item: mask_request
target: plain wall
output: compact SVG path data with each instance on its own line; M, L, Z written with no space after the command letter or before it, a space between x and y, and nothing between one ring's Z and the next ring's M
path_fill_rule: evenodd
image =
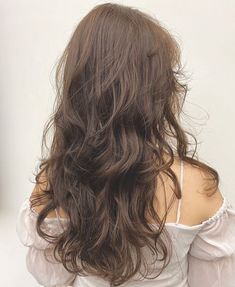
M48 1L30 0L1 0L0 15L1 22L0 29L1 34L0 57L0 86L1 108L0 119L1 139L0 143L1 151L0 203L1 209L1 254L2 286L16 286L20 279L24 286L39 286L27 272L24 263L26 250L19 243L15 233L15 218L22 200L31 193L33 186L30 180L40 157L41 141L43 127L52 109L55 94L54 89L54 66L79 21L94 6L108 1L70 1L52 0ZM198 152L200 159L208 163L219 172L221 183L221 191L235 203L235 183L233 179L235 160L233 149L235 143L234 120L235 94L234 90L235 42L235 1L201 0L196 1L180 0L175 1L163 0L146 1L119 1L115 2L133 6L158 18L177 38L182 48L182 61L190 77L190 91L187 96L184 111L192 118L184 117L186 126L191 127L199 142Z

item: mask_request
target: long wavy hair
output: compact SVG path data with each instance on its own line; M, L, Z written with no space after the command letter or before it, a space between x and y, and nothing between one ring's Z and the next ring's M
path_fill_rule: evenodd
M176 198L181 198L180 184L171 166L176 156L185 161L204 170L217 189L219 178L217 171L196 158L197 141L195 136L182 128L180 124L180 116L188 89L185 73L182 68L180 47L171 33L152 16L135 8L113 3L106 3L95 6L79 23L71 37L58 63L55 76L56 84L56 98L52 114L44 127L39 171L35 175L36 183L45 186L40 194L35 194L31 201L31 207L45 203L37 218L37 231L40 236L52 244L54 257L69 271L78 275L92 274L108 280L112 286L118 286L140 273L145 279L150 273L149 257L143 257L146 249L151 251L154 261L155 279L169 263L171 255L171 241L165 226L166 217L171 206ZM160 218L153 205L163 173L174 183L174 192L164 217ZM67 215L67 225L61 234L54 235L46 233L42 226L45 217L56 208L62 208ZM192 136L196 143L193 153L189 149L190 143L187 135ZM51 144L47 146L47 134L53 128ZM145 214L149 214L155 223L154 227L149 224ZM43 154L46 146L47 153Z

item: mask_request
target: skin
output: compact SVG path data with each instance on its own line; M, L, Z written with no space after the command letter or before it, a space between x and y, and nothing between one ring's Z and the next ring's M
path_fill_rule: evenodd
M179 223L190 226L199 224L203 221L213 216L216 212L221 206L223 202L223 198L221 193L218 188L213 196L208 197L204 191L207 184L204 174L197 168L185 162L184 163L184 175L181 208L181 214L180 218ZM154 202L154 206L160 217L163 218L165 211L164 196L163 187L159 186L158 190L156 193L156 198ZM168 212L166 222L175 222L178 202L177 198ZM172 183L168 178L163 176L166 190L166 201L168 206L170 201L170 200L173 193L172 189ZM176 174L179 180L180 166L180 162L178 158L175 158L174 162L171 167ZM68 216L62 208L57 208L60 217L68 218ZM41 188L46 186L41 186L35 185L32 194L41 192ZM33 208L38 214L45 205L40 205ZM47 217L50 218L56 218L56 211L51 211ZM146 215L146 219L152 223L151 218Z
M184 170L183 183L182 198L179 223L190 226L199 224L203 221L213 216L216 212L221 206L223 202L223 198L221 193L219 189L217 189L213 196L208 197L205 189L208 185L207 181L204 174L197 168L188 163L184 162ZM161 219L165 213L164 194L163 187L159 186L158 192L156 194L156 199L154 203L155 209L158 213ZM172 181L167 177L163 175L166 192L166 199L167 205L169 205L173 191L172 192L173 186ZM166 222L176 222L176 216L178 204L178 199L176 199L169 210L167 215ZM180 161L177 157L171 167L176 174L179 181L180 179ZM150 217L148 222L152 222Z
M46 182L42 184L35 184L34 188L33 189L32 193L30 197L31 199L31 196L37 193L38 194L42 194L42 189L45 189L46 185ZM60 217L68 218L68 216L64 210L60 207L61 208L57 208L58 213ZM44 208L44 204L36 206L32 209L38 213ZM48 213L47 218L57 218L56 213L54 210ZM44 173L40 179L44 179L42 180L45 181L45 176Z

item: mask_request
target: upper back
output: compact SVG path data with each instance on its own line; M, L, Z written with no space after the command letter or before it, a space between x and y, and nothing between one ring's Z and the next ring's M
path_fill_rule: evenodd
M207 174L199 168L177 158L175 158L171 168L176 175L181 185L182 193L182 198L179 200L176 198L168 212L166 219L166 222L177 222L177 212L178 214L178 223L191 226L199 224L203 221L213 216L222 204L223 200L219 187L212 196L208 196L206 190L211 183L209 183ZM166 208L165 204L164 192L162 184L157 186L156 197L154 204L156 210L160 218L162 218L170 204L172 196L174 196L174 186L172 181L165 174L163 176L166 194ZM150 218L148 222L152 222Z

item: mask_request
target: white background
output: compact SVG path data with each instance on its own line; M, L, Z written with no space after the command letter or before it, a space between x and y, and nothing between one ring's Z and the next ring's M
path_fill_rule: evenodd
M38 0L1 0L0 15L1 22L0 29L1 36L0 53L0 88L1 106L0 119L1 139L0 144L1 158L0 219L1 285L6 287L15 286L33 287L38 285L31 275L27 273L24 261L26 250L19 242L15 230L15 223L17 212L24 197L30 195L33 187L33 172L40 156L40 148L43 127L52 109L52 104L54 100L54 67L68 40L80 20L94 6L106 1ZM186 100L184 110L190 117L184 117L187 128L191 126L199 142L199 158L212 166L219 172L221 190L235 204L235 185L234 176L235 156L233 150L235 143L235 88L234 70L235 64L235 1L201 0L194 1L184 0L152 0L146 1L123 1L115 2L133 6L158 18L177 38L182 48L182 60L191 79L189 84L190 90Z

